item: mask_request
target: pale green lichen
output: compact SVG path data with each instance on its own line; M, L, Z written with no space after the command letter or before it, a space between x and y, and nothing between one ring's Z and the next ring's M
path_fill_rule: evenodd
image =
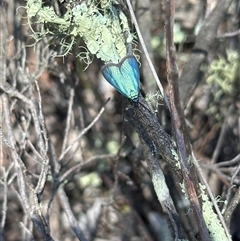
M239 52L235 51L227 51L227 58L223 57L220 57L216 60L212 61L212 64L211 64L207 74L208 76L206 80L207 82L210 86L215 86L213 85L218 84L220 86L219 95L223 94L231 94L240 89L236 89L236 87L240 85L238 81L240 76L240 72L239 67L240 57Z
M181 166L177 152L173 149L171 149L171 152L173 156L175 161L176 161L175 164L175 165L180 171L181 167Z
M40 10L42 6L42 1L33 0L29 0L27 3L27 7L26 7L28 19L29 18L36 16L36 15Z
M179 183L182 193L185 194L186 198L188 197L188 193L186 187L185 182L181 183Z
M221 125L225 118L225 113L228 113L230 103L233 103L240 94L239 82L240 76L240 70L239 66L240 60L240 56L239 51L227 50L227 57L223 56L220 56L212 62L207 73L207 77L206 79L207 85L203 88L207 88L211 93L213 98L209 102L205 112L208 115L214 116ZM221 103L221 105L218 104Z
M227 238L224 230L216 214L214 213L213 208L213 204L209 201L208 197L205 193L205 186L199 183L200 191L201 189L202 207L203 217L207 226L212 241L225 241L229 239Z
M154 104L158 105L159 100L162 100L163 98L163 97L160 92L160 91L155 92L157 93L151 93L151 92L147 94L145 100L150 104Z
M26 8L29 21L30 24L32 16L37 19L37 23L44 24L42 30L39 32L33 32L36 40L40 40L45 35L51 36L55 39L58 38L63 52L62 55L65 55L70 52L77 38L80 37L84 40L87 50L90 54L95 55L105 62L109 62L118 63L127 53L125 44L133 42L133 36L130 31L130 29L126 15L122 11L117 1L101 0L102 1L93 0L81 3L70 1L65 5L66 13L62 16L58 16L55 11L53 6L44 6L42 1L38 0L28 0ZM76 53L79 57L84 56L89 56L89 54ZM87 63L89 63L90 58L87 58ZM124 35L127 31L127 37Z

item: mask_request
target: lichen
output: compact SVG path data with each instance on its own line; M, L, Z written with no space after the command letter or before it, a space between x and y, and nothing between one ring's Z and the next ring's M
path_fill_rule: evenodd
M224 241L228 240L225 233L223 228L216 214L214 213L213 208L213 204L209 201L208 197L205 193L205 186L199 183L200 191L201 189L202 207L203 217L207 226L212 241Z
M27 14L30 26L34 23L31 21L34 16L37 20L37 22L43 26L40 31L33 30L33 35L36 41L38 41L45 36L51 36L54 40L58 39L62 50L62 55L65 55L69 53L79 37L82 38L86 46L80 46L79 51L85 51L85 55L81 52L77 53L77 56L89 64L90 58L86 58L86 56L93 55L105 62L109 62L118 63L127 53L125 44L133 42L133 35L130 30L127 17L121 9L120 4L116 1L113 2L104 0L100 1L93 0L85 2L78 2L70 1L65 4L66 12L60 17L56 12L53 6L44 6L43 1L37 0L28 0L26 6ZM127 39L124 34L127 33Z

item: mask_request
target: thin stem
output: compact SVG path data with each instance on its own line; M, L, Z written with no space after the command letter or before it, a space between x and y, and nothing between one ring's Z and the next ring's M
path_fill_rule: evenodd
M74 216L74 215L72 211L69 203L68 198L65 192L62 185L58 190L58 195L60 199L62 206L68 219L70 223L72 228L80 241L87 241L87 240L84 234L78 224L78 222Z
M126 0L131 16L137 32L138 36L148 63L154 77L160 91L163 97L167 107L170 111L170 105L166 94L164 90L157 74L154 66L148 53L148 51L144 42L144 40L141 33L138 23L133 10L130 0Z
M105 106L108 102L111 99L108 99L105 104L101 109L99 113L94 119L87 127L83 129L74 141L64 150L59 158L59 161L61 161L64 157L70 150L77 141L79 141L80 137L81 139L82 137L87 131L91 129L93 125L97 122L105 110Z

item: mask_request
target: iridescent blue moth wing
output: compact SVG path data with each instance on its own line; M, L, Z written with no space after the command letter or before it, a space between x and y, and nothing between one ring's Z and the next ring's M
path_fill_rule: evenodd
M135 57L131 55L129 56L127 56L122 63L120 70L125 80L125 86L129 89L127 90L128 96L128 98L132 99L135 103L136 101L137 103L140 89L140 81L139 66L137 61Z
M102 73L106 80L116 89L123 95L128 98L129 98L134 102L138 102L138 98L140 87L140 79L139 68L138 63L135 57L131 55L127 55L129 56L124 57L120 63L118 64L106 64L102 69Z

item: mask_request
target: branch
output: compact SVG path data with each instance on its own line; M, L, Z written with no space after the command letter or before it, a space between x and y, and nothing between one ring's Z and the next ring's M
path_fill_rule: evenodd
M225 225L223 218L221 224L213 211L212 205L209 200L204 190L207 187L197 183L195 175L195 171L192 167L191 173L189 166L189 158L194 161L194 157L191 152L191 147L183 111L181 107L178 85L178 72L175 54L175 48L173 40L173 31L175 7L175 0L169 0L166 5L166 22L165 24L167 52L167 75L170 97L172 128L177 147L180 162L185 186L193 211L198 227L200 236L202 240L211 240L210 237L219 240L220 236L222 240L230 239L227 229L222 229L221 225ZM198 198L197 189L202 199L202 208L200 205ZM221 213L219 217L221 218Z
M179 156L179 160L181 164L183 178L188 195L199 230L199 233L202 240L206 241L210 241L210 237L203 216L194 185L192 178L190 177L190 173L188 163L188 158L191 154L190 153L190 145L187 134L187 130L184 116L183 111L180 104L179 92L178 87L178 70L175 55L175 48L173 40L173 31L175 8L175 0L170 0L166 2L166 13L165 30L166 34L167 56L167 75L169 90L170 97L171 115L173 130Z
M171 197L167 186L165 182L165 178L162 172L159 162L158 157L159 152L167 162L171 168L174 174L182 181L182 175L178 164L176 152L172 141L170 137L159 123L157 117L153 114L151 112L145 100L142 96L139 96L139 102L137 107L128 107L125 109L127 118L132 121L143 145L144 155L148 163L149 172L150 172L154 188L157 195L159 201L163 209L163 211L167 216L169 222L173 237L176 239L185 239L185 235L182 228L181 224L179 221L179 216L177 213Z
M155 152L156 146L151 140L146 131L140 122L136 122L136 129L143 144L144 155L148 164L149 172L150 172L154 188L157 195L159 201L162 207L163 211L167 216L173 236L177 240L185 239L186 238L180 222L178 213L177 213L172 199L170 195L168 187L167 187L164 175L161 169L157 155L157 152Z
M60 199L62 206L71 225L72 227L72 228L80 241L87 241L87 240L84 234L79 226L77 221L73 214L71 209L70 206L68 199L63 188L63 186L61 186L58 190L58 195Z

